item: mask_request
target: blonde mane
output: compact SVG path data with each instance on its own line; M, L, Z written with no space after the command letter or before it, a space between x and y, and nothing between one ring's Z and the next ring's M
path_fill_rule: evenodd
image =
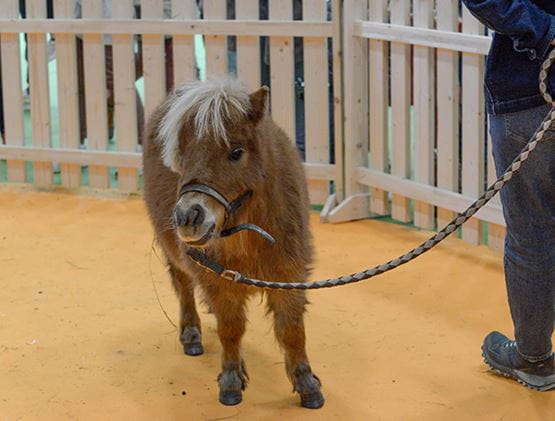
M158 127L158 140L163 144L162 155L164 165L177 172L176 163L176 158L179 146L179 134L185 121L193 121L196 138L200 140L210 137L215 140L229 144L225 125L235 123L246 117L250 107L249 96L244 85L236 79L224 78L190 82L175 89L173 93L168 100L167 110Z

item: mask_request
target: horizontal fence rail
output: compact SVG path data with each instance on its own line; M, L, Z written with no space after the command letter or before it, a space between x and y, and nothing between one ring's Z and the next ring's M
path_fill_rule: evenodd
M309 37L332 37L332 23L323 21L313 21L309 22L286 20L277 22L254 20L235 20L209 19L205 20L145 19L67 19L60 20L45 19L0 19L0 32L13 33L33 32L42 33L103 34L155 34L178 35L223 35L282 36Z

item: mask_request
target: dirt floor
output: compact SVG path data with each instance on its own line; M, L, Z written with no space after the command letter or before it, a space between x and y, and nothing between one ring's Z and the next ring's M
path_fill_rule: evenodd
M471 247L455 239L407 266L363 284L313 292L307 320L308 348L312 366L322 380L327 404L317 412L301 408L285 376L283 362L260 300L251 301L249 329L244 341L244 352L251 379L242 404L226 408L216 401L220 346L215 331L215 319L203 310L205 355L198 357L184 357L174 329L162 313L153 291L153 282L170 317L177 322L177 303L162 264L151 253L152 233L140 199L101 199L65 194L1 191L0 197L0 420L120 419L141 420L304 419L335 420L552 419L555 413L555 394L532 392L512 382L489 373L480 357L481 340L492 328L511 333L500 256L483 247ZM320 225L316 214L312 215L317 253L314 278L328 277L358 270L392 258L424 239L429 234L377 221L365 221L339 225Z

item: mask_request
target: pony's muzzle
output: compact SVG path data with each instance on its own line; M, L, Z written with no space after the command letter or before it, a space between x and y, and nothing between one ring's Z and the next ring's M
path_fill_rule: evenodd
M189 245L198 247L206 245L212 238L218 235L219 229L223 223L223 219L225 215L222 211L221 206L211 198L195 192L191 192L183 195L178 201L173 211L172 218L175 229L180 239Z

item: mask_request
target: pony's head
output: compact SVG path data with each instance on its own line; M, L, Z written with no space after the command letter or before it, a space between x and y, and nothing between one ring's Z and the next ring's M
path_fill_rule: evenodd
M173 213L173 223L180 238L188 244L199 247L207 245L211 239L220 235L227 219L234 210L251 192L255 192L264 179L263 163L259 125L266 113L268 88L263 87L250 95L243 85L233 78L193 82L176 89L166 102L158 129L158 140L161 144L161 153L164 164L179 175L178 197Z

